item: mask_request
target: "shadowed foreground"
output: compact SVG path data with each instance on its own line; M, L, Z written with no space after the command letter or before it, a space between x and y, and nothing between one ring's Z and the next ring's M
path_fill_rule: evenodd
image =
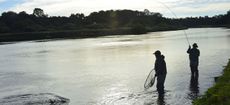
M220 77L218 78L217 83L214 85L215 86L209 89L208 90L204 96L199 99L198 99L194 101L194 105L230 105L230 99L229 101L230 97L230 60L228 64L224 70L224 74Z
M0 99L0 105L68 105L68 104L70 100L66 98L61 97L51 93L41 93L39 94L31 94L17 95L6 97L2 99Z

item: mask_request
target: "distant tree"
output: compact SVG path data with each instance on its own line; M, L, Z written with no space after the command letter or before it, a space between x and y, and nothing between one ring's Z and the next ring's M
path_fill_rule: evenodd
M3 23L5 24L9 27L13 27L15 23L17 20L17 18L18 14L14 12L10 11L8 12L6 12L2 13L1 20L1 21L5 22Z
M37 17L47 17L47 15L45 15L43 10L39 8L35 8L33 12L33 15Z
M22 19L25 18L29 18L29 14L28 14L24 11L18 13L18 17Z
M153 13L154 16L158 17L162 17L162 14L160 13Z
M132 31L137 34L142 34L147 32L147 31L144 25L137 23L139 24L135 24L135 26L131 27Z
M78 13L76 14L71 14L70 17L72 19L78 19L83 20L85 18L84 14L80 14Z
M222 19L224 24L228 24L228 27L230 27L230 10L226 12L228 13L222 17L224 18Z
M10 28L5 24L0 21L0 33L3 33L10 32Z
M146 16L151 15L151 13L148 9L144 9L145 16L146 15L148 15Z
M29 15L24 11L20 12L19 11L19 15Z
M8 12L4 12L2 13L2 17L5 18L5 17L8 18L13 18L17 16L17 13L13 12L14 11L10 11Z
M212 26L225 26L230 24L230 9L226 14L213 16L214 17L203 16L205 17L191 17L175 19L176 18L166 18L162 16L162 14L154 12L150 12L147 8L143 11L123 10L111 10L94 12L87 16L83 14L79 13L72 14L68 17L57 16L53 17L49 17L45 14L43 10L39 8L35 8L32 14L28 14L24 11L17 13L11 11L2 13L0 17L0 33L4 33L9 32L11 33L16 32L31 32L48 31L67 30L90 29L115 29L117 28L132 29L133 32L138 33L145 33L148 29L148 31L165 30L189 27Z

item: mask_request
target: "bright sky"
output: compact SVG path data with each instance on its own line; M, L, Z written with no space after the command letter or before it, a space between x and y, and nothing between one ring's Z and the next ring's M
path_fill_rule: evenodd
M112 10L123 9L129 9L143 11L144 9L148 9L152 12L159 12L163 14L163 16L168 17L175 17L170 11L170 10L174 12L177 16L178 17L202 16L207 16L205 15L211 16L219 14L225 14L229 9L230 11L230 0L0 0L0 14L3 12L9 11L13 11L17 12L24 11L31 14L34 8L40 8L44 10L44 12L50 16L70 16L71 13L83 13L87 15L92 12L103 10L109 10L114 9Z

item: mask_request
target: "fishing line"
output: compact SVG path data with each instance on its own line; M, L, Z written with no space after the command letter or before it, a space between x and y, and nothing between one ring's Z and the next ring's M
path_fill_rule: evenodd
M161 4L165 7L178 19L177 15L164 3L157 0L155 1ZM188 43L189 46L190 44L188 37L188 36L185 30L183 30L185 36Z
M155 79L156 77L153 73L154 69L152 69L148 75L145 81L144 86L145 89L148 89L154 85ZM166 8L178 19L177 15L165 4L164 3L157 0L156 1L161 4ZM185 30L183 30L183 32L185 36L189 46L190 46L190 42L189 41L188 36Z

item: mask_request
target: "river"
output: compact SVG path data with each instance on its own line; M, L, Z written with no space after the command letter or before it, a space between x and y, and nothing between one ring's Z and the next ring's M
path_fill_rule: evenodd
M30 41L5 44L0 45L0 98L12 95L38 93L53 93L70 99L70 105L158 105L162 104L169 105L191 105L192 99L205 93L206 90L214 84L214 77L221 75L223 68L227 63L230 56L230 29L222 28L191 28L186 30L190 43L197 43L201 52L199 70L199 81L194 85L190 80L189 58L186 52L188 45L184 32L182 30L176 31L172 31L154 32L142 35L120 35L81 39L51 40L53 41ZM159 49L165 57L168 71L165 84L165 88L166 92L163 99L159 99L157 94L155 85L148 90L144 90L143 86L145 79L153 66L155 58L152 53Z

